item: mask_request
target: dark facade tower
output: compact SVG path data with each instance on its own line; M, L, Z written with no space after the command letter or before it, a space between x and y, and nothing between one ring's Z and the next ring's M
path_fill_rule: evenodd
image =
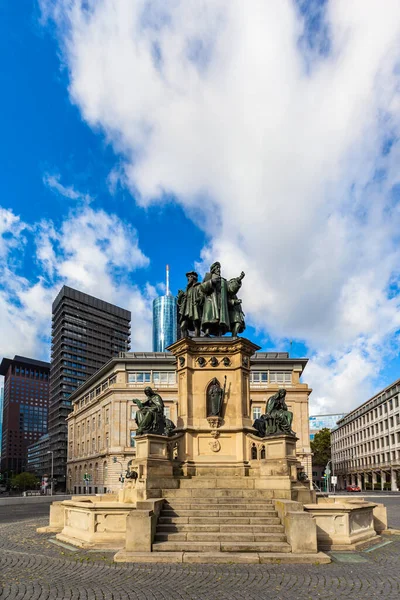
M7 472L15 475L27 469L27 449L29 445L37 441L41 436L47 432L48 408L49 404L49 381L50 363L44 362L15 355L14 359L3 358L0 367L0 375L4 375L4 396L2 440L1 465L0 469L2 473Z
M153 300L153 352L164 352L168 346L174 343L177 339L178 326L177 323L177 305L176 298L170 293L169 286L169 267L167 264L166 271L166 294Z
M130 349L130 328L131 312L66 286L62 287L52 306L52 348L50 380L49 430L50 450L53 454L54 466L54 476L60 488L65 486L65 479L67 455L67 428L66 419L71 410L70 394L76 389L90 376L112 357Z

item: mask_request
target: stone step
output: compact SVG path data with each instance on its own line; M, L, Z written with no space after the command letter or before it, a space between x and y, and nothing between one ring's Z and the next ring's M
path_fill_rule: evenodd
M248 477L216 477L212 478L200 477L196 477L191 479L181 479L179 482L180 489L197 489L195 488L208 489L222 488L229 489L254 489L256 479Z
M250 532L246 533L224 532L186 532L172 533L160 532L157 530L155 537L155 542L162 541L200 541L211 542L215 541L226 542L286 542L287 540L285 533L257 533L255 534Z
M118 551L114 558L114 562L147 563L180 563L221 564L290 564L309 564L314 565L331 563L331 559L328 555L321 552L316 554L294 554L286 552L218 552L185 552L181 551L175 552L130 552L123 549Z
M272 499L274 494L273 490L257 489L250 489L212 488L193 488L183 489L179 488L177 489L163 489L161 493L161 497L166 498L187 498L191 497L200 498L226 497L237 498L261 498Z
M175 542L155 542L152 548L153 552L241 552L268 552L291 553L291 546L286 542L219 542L217 541L213 542L177 541Z
M230 525L208 524L179 524L159 523L157 526L157 532L173 533L188 532L212 532L245 533L249 532L254 534L259 533L283 533L284 529L283 525L238 525L236 522Z
M180 517L200 517L204 516L217 517L219 516L224 517L261 517L266 516L275 517L277 514L275 510L267 513L263 510L254 510L250 509L246 510L215 510L211 509L207 510L168 510L164 509L160 512L162 517L173 517L175 516Z
M188 516L184 517L168 517L160 516L158 522L166 524L198 524L211 525L215 524L228 525L280 525L281 523L279 517L224 517L220 516L216 517L211 517L207 516L201 517Z
M197 504L204 504L208 505L213 504L260 504L267 506L274 506L272 500L267 498L263 498L258 496L254 498L250 497L246 498L242 497L224 497L198 497L194 498L188 497L166 497L166 503L173 504L182 504L194 502Z
M255 510L264 512L266 514L277 513L272 505L257 504L253 503L250 506L246 503L240 503L230 504L226 503L214 504L208 506L204 503L191 502L173 503L164 503L163 510L173 510L177 511L184 510L241 510L245 509L248 510Z

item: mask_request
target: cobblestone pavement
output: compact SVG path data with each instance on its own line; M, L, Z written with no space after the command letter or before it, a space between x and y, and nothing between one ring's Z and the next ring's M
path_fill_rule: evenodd
M347 598L368 600L378 598L398 600L400 596L400 536L390 536L383 540L388 543L371 551L346 554L336 553L334 562L329 565L261 565L113 564L112 559L113 553L90 553L82 551L74 551L52 544L53 535L36 535L36 527L47 524L47 518L37 517L0 525L0 600L157 600L161 599L204 600L258 600L265 598L273 599L308 600L319 598L337 599ZM347 558L357 562L338 562Z

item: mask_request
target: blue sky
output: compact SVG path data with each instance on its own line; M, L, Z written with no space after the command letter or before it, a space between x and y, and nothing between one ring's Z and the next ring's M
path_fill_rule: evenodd
M134 349L151 349L151 301L163 288L165 264L170 263L172 291L185 285L184 272L195 267L203 274L211 262L220 259L227 278L246 271L242 297L248 327L245 334L265 350L289 350L296 356L311 357L304 378L314 390L311 399L313 412L347 411L399 376L398 339L399 319L398 174L400 8L393 0L382 6L371 0L359 7L345 2L281 1L249 3L244 14L240 0L151 2L41 0L36 3L0 3L2 93L0 103L2 142L0 146L0 328L0 356L19 354L48 359L51 302L63 282L130 309L136 305L139 315L132 325Z

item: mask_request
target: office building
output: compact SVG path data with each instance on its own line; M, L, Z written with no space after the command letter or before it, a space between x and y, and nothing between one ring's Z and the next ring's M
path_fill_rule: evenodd
M131 312L66 286L62 287L52 306L52 347L50 381L49 425L50 447L54 461L54 476L60 489L65 488L67 450L67 431L66 420L71 410L70 395L111 358L130 348L130 328Z
M51 455L49 452L50 448L49 441L49 434L45 434L39 438L36 442L30 445L27 450L27 471L32 473L41 478L45 475L49 476L51 471Z
M167 264L166 271L166 294L153 300L153 352L165 352L166 349L177 340L177 305L176 298L170 293L169 286L169 267Z
M312 441L317 433L322 429L326 428L330 430L336 426L337 422L345 416L345 412L340 414L313 415L309 417L310 425L310 440Z
M73 410L68 418L68 468L67 489L73 493L85 493L83 474L88 473L90 477L87 493L101 493L108 490L116 492L121 486L118 476L125 473L129 462L136 454L135 444L136 430L136 406L132 401L133 397L144 398L143 389L149 385L163 397L166 415L177 425L178 403L178 384L176 374L176 358L169 353L143 352L126 352L111 360L71 395ZM299 381L308 359L290 358L286 352L258 352L252 357L250 379L251 406L250 417L254 420L265 412L267 399L283 386L287 391L286 400L289 410L293 412L293 428L297 435L296 455L311 478L311 452L309 438L308 397L311 391L307 384Z
M1 473L17 474L27 469L27 449L30 444L38 440L47 430L49 399L49 378L50 364L21 356L15 356L14 359L4 358L0 365L0 375L4 375L4 397L2 439Z
M0 389L0 456L1 458L2 440L2 430L3 416L4 396L4 389L2 386Z
M342 489L351 484L356 484L363 490L373 489L398 491L400 480L400 383L399 379L349 413L337 423L336 428L331 431L332 463L332 471L338 478L338 489Z

